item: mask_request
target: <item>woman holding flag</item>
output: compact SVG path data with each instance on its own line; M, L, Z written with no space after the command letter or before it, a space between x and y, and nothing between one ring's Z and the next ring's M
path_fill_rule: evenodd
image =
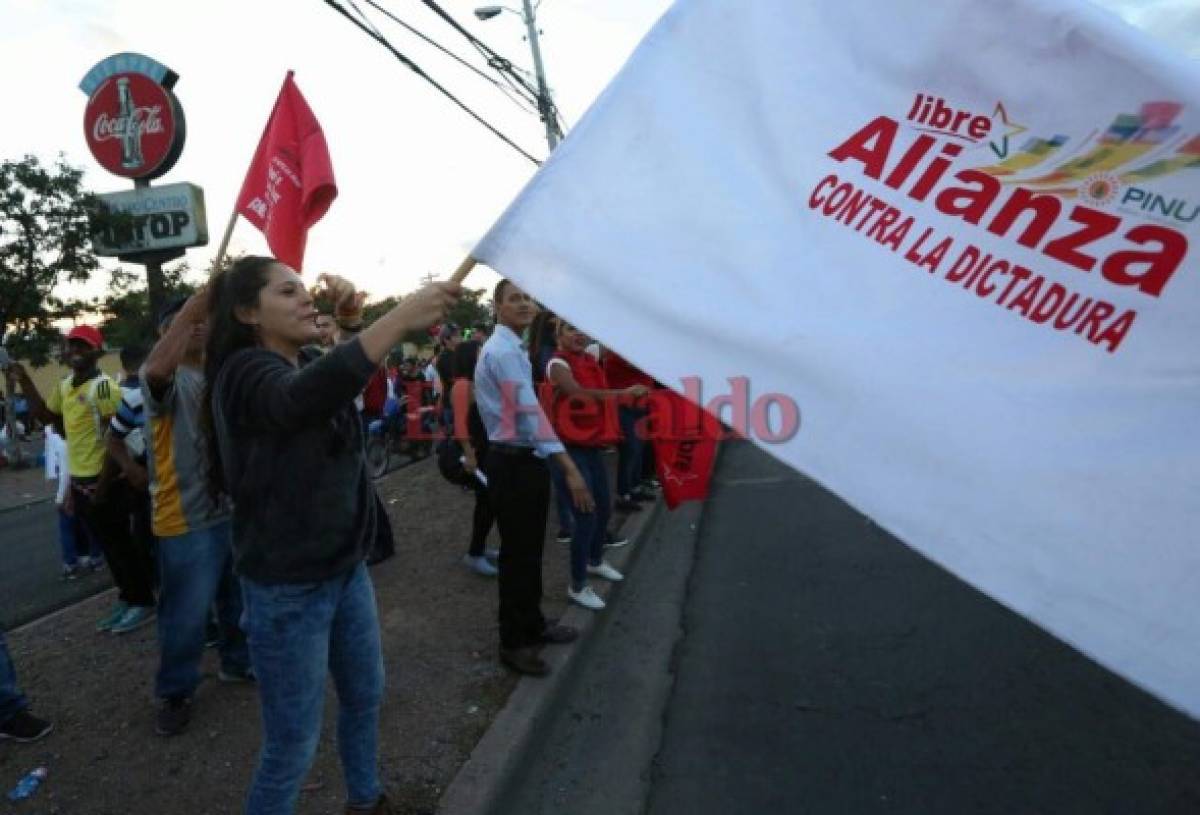
M338 696L338 747L348 793L348 812L390 812L377 772L378 719L384 676L374 592L363 561L375 539L376 503L364 460L361 432L353 401L391 349L407 333L438 322L459 297L458 283L434 283L409 296L353 339L321 354L309 347L319 342L313 297L295 270L272 257L242 257L209 281L209 336L205 368L209 409L210 489L232 496L235 568L242 580L245 602L244 625L260 690L264 742L247 801L247 814L291 813L318 746L327 673L332 674ZM343 329L360 325L363 296L342 278L322 276Z

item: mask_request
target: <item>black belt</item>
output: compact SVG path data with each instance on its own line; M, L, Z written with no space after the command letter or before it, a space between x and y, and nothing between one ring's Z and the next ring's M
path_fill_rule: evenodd
M535 457L535 448L499 442L489 442L488 452L495 452L502 455L522 457Z

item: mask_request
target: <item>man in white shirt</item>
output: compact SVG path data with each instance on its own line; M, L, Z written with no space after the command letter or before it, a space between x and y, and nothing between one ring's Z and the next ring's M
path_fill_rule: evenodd
M504 279L496 288L494 298L497 320L496 329L481 350L475 373L475 399L489 439L488 459L484 468L501 541L499 561L499 582L500 661L519 673L538 676L549 674L549 667L539 656L539 646L573 641L578 633L570 627L546 623L540 608L542 593L542 558L550 491L550 478L546 458L553 457L563 469L574 504L583 511L591 511L595 504L579 471L555 435L541 409L533 387L531 364L519 338L532 321L538 309L528 294Z

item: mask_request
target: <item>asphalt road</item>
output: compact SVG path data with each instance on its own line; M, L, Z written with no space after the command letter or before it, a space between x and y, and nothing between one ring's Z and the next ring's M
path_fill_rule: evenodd
M635 574L617 602L640 604L633 621L622 615L596 631L588 663L497 811L719 815L731 813L1018 815L1195 815L1200 809L1200 725L1161 704L921 557L829 493L747 445L727 445L693 547L684 529L659 542L660 552L686 560L690 574L674 603L675 567L654 566L657 595ZM659 619L668 607L678 612L672 625Z
M0 628L7 630L90 596L111 586L111 580L106 570L72 581L64 581L60 579L61 562L57 531L56 505L50 500L25 507L0 512Z

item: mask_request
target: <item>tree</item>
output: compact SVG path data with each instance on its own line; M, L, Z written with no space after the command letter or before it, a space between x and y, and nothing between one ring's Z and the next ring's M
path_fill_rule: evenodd
M489 308L480 302L485 293L484 289L463 289L463 293L458 303L447 314L446 322L453 323L463 329L484 325L491 322ZM402 297L390 296L381 300L366 303L363 312L364 324L369 325L387 312L401 301ZM424 329L404 335L403 342L421 346L428 345L431 339L429 332Z
M129 345L141 345L149 348L157 339L157 316L150 307L148 287L142 270L121 267L113 271L108 293L104 300L96 304L96 309L105 315L102 327L106 342L110 347L119 348ZM166 303L180 296L190 296L198 288L189 278L192 274L190 266L185 260L173 268L163 268L162 279Z
M89 210L95 207L95 197L82 188L82 170L69 166L61 155L52 167L45 169L36 157L0 162L0 335L13 356L27 358L35 364L44 364L60 336L52 321L77 314L79 306L54 294L59 283L85 280L100 267L90 247Z
M470 289L464 288L460 299L447 315L447 321L455 324L463 329L486 326L492 322L491 308L482 302L486 289Z

